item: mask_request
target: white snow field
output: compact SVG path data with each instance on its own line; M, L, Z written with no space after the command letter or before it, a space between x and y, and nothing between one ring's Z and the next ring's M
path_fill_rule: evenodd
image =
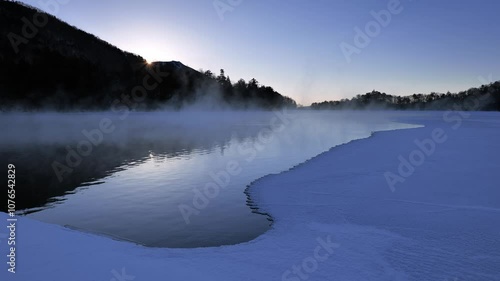
M253 183L249 191L260 211L269 213L275 220L272 230L252 241L237 245L212 248L186 249L149 248L22 218L17 223L16 274L8 273L5 254L7 245L5 226L1 228L2 269L0 280L94 281L215 280L259 280L339 280L343 281L372 280L416 280L451 281L474 280L500 280L500 113L428 112L424 113L393 113L397 121L423 125L426 127L377 133L369 138L355 141L335 148L281 174L267 176ZM2 212L0 219L2 224L6 224L7 215Z

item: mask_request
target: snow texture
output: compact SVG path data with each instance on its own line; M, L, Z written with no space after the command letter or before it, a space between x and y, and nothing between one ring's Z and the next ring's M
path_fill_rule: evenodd
M273 229L252 241L237 245L211 248L183 249L149 248L22 218L18 221L16 274L7 273L5 262L0 275L0 280L104 281L161 280L346 280L431 280L435 281L456 280L500 280L500 192L499 188L500 154L500 114L488 113L433 112L405 114L397 117L397 121L426 125L421 128L376 133L370 138L359 140L337 147L279 175L269 175L253 183L248 192L261 211L268 213L274 218ZM4 261L6 230L3 226L0 247ZM6 214L1 213L0 220L6 222ZM391 185L387 179L388 174L390 180L400 179Z

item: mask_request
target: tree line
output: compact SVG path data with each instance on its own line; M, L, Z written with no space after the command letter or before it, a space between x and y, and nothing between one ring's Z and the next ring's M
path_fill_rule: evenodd
M351 109L355 110L374 109L413 110L461 110L494 111L500 111L500 80L489 84L456 93L439 93L433 92L429 94L415 94L408 96L401 96L389 95L375 90L371 92L348 99L343 99L339 101L326 101L312 104L311 109Z
M248 83L241 79L233 85L222 69L220 76L213 75L210 71L200 72L178 62L164 62L148 63L140 56L126 52L91 34L85 32L35 8L17 1L0 1L0 37L7 40L0 40L0 110L43 110L47 109L60 111L83 110L107 110L117 100L121 100L124 95L130 95L135 87L143 86L145 77L156 71L168 74L154 87L149 88L145 100L138 105L137 110L151 110L165 107L176 109L195 104L202 107L215 108L234 108L241 109L256 108L267 109L297 106L293 100L280 94L270 87L261 85L253 78ZM29 20L41 14L47 19L43 26L38 26Z
M202 71L205 78L212 83L215 83L221 95L222 100L233 107L240 108L265 108L288 107L293 108L297 107L296 102L292 99L279 93L269 86L261 85L254 77L247 82L243 79L239 79L236 83L232 83L230 77L226 75L224 69L220 69L220 75L216 76L212 71Z

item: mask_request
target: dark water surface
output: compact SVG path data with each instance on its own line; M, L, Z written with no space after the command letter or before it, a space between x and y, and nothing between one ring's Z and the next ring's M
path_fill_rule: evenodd
M368 136L374 131L407 128L413 126L391 122L386 113L338 112L297 112L175 112L132 113L126 117L111 113L33 114L22 113L0 115L0 126L5 134L0 142L0 159L3 164L11 163L16 165L17 205L20 212L34 219L113 237L153 247L201 247L233 244L251 240L269 229L270 223L267 216L255 213L249 208L244 190L253 181L268 174L282 172L337 145Z

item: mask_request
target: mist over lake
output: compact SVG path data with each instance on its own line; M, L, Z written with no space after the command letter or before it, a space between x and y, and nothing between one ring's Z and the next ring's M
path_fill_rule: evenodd
M233 0L193 1L134 1L0 0L0 165L3 169L4 189L0 205L0 280L103 281L181 280L186 281L298 281L309 280L332 281L473 281L500 280L500 111L500 28L500 1L424 1L402 0L370 1L255 1Z
M126 117L111 113L11 113L2 115L0 126L10 132L2 141L1 162L17 161L18 165L19 196L23 196L21 213L38 220L155 247L202 247L241 243L255 238L270 228L271 216L261 213L244 191L251 182L263 176L284 171L338 145L369 136L374 131L398 129L412 126L390 121L388 113L342 112L281 111L271 112L199 112L195 111L132 113Z

